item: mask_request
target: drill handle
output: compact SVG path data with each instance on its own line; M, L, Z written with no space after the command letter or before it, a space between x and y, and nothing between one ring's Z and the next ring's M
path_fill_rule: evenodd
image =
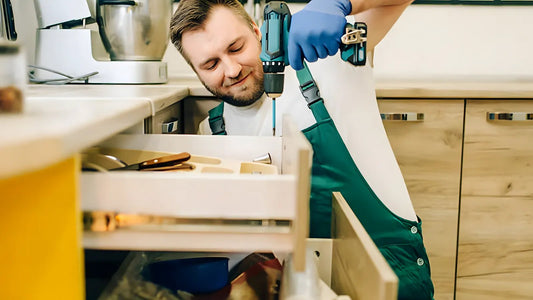
M286 3L282 1L271 1L264 7L264 20L261 27L262 37L262 49L260 57L264 64L264 66L268 66L271 70L265 70L265 72L281 72L284 70L284 66L289 64L287 55L288 35L291 18L291 13Z

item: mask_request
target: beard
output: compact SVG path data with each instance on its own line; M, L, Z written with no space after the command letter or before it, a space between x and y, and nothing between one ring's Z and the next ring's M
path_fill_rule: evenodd
M264 92L263 80L262 76L254 76L250 74L252 77L248 79L249 84L241 87L241 92L237 95L235 93L231 94L221 92L219 89L208 86L202 79L201 81L205 88L215 96L220 99L229 104L234 106L241 107L252 105L260 99Z

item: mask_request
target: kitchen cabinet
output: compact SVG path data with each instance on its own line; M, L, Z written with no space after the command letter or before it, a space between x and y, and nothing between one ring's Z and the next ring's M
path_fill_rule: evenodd
M436 299L453 299L455 288L455 272L457 244L457 228L459 209L464 108L464 99L405 99L383 98L378 101L381 113L386 114L385 118L398 119L403 117L409 120L394 120L384 121L385 129L403 174L416 211L423 221L424 240L426 245L432 269L432 278L435 285ZM196 128L199 122L205 118L207 111L218 103L214 98L197 98L187 97L185 101L186 115L195 116L193 120L186 121L190 128ZM423 114L423 120L417 120L418 114Z
M144 120L144 133L151 134L174 134L183 133L184 128L183 123L183 101L178 101L159 111Z
M314 261L307 253L322 252L318 259L330 267L325 279L337 293L350 295L353 299L392 300L397 298L397 277L389 266L340 194L335 195L333 203L333 240L306 241L311 153L311 147L302 133L284 122L285 133L283 137L208 136L180 135L118 135L99 144L100 150L118 148L128 152L137 151L139 155L186 151L196 155L247 160L263 150L271 153L273 164L280 167L281 174L270 175L248 174L145 172L88 172L81 175L81 188L82 210L86 212L116 212L126 214L173 217L179 219L176 223L154 224L137 224L127 228L113 227L103 231L85 230L83 238L84 247L92 249L105 249L216 252L241 252L268 251L292 253L290 261L282 279L282 294L286 296L300 296L309 300L308 293L318 287L318 277L310 277L311 285L301 284L301 272L308 274Z
M454 291L458 214L459 208L462 142L463 134L463 122L464 100L460 99L393 99L385 98L378 101L380 111L384 120L384 126L403 175L416 212L422 220L423 235L431 266L432 277L435 287L435 299L454 299Z
M463 173L460 213L456 300L492 299L531 299L533 292L533 215L533 100L503 100L466 100L466 108ZM514 115L499 115L515 120L487 120L487 113L514 113Z
M208 115L209 110L217 106L221 101L221 100L211 97L190 96L182 100L183 104L184 116L188 116L184 120L184 133L189 134L197 134L199 123L204 120Z
M62 299L83 299L84 290L83 283L83 259L81 249L81 221L79 217L78 176L80 165L79 157L74 155L44 168L7 178L0 178L0 257L2 261L0 268L0 299L41 299L45 300Z

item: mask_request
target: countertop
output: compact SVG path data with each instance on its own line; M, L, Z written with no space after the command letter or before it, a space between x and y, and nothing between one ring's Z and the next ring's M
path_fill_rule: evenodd
M444 98L467 99L465 98L477 99L481 98L504 99L533 99L533 78L521 78L517 79L507 78L485 78L477 80L473 78L459 78L440 79L415 78L407 79L375 79L376 91L377 98L399 98L422 99ZM168 81L170 85L183 84L189 87L190 96L211 96L211 94L194 75Z
M141 122L158 111L190 95L187 85L82 85L74 84L72 85L28 85L25 95L24 113L18 114L0 114L0 178L13 176L40 169L63 160L97 143Z
M514 99L521 98L528 99L533 99L533 78L529 79L487 78L488 79L477 80L470 78L458 78L454 79L405 79L401 80L395 79L376 79L376 93L378 98L399 98L422 99L440 98L471 99L487 98L498 99Z
M64 85L29 85L26 92L25 111L21 114L0 114L0 158L0 178L17 175L42 168L67 158L78 152L141 122L145 118L154 115L160 110L188 96L211 96L201 83L193 74L179 78L171 78L167 84L159 85L84 85L80 84ZM376 80L376 90L378 98L398 98L421 99L446 98L495 98L502 99L533 98L533 80L498 80L492 79L483 81L467 80Z

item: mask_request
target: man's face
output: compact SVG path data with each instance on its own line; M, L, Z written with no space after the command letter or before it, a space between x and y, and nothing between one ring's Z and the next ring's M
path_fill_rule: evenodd
M254 23L253 30L239 17L226 7L215 7L202 28L184 33L182 37L183 48L199 78L207 89L216 96L233 105L240 106L250 105L260 98L264 91L263 86L263 75L262 64L259 57L261 50L261 34L259 29Z

